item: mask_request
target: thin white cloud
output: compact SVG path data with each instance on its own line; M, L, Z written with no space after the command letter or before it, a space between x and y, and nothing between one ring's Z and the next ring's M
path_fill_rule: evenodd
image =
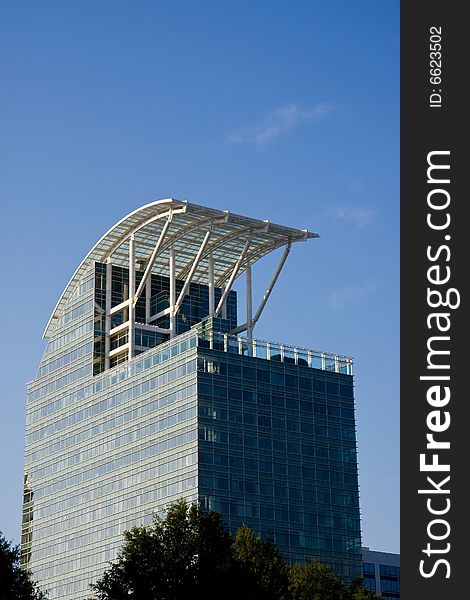
M329 215L336 221L347 221L352 223L358 227L364 227L373 222L376 213L375 210L362 207L350 208L352 207L346 207L344 208L331 208L329 211Z
M272 111L264 116L258 123L242 128L229 135L228 140L234 143L250 143L254 144L260 148L271 142L280 136L287 133L302 123L317 119L327 114L332 110L332 106L325 104L318 104L309 108L305 108L301 107L296 104L291 104Z
M342 308L361 301L366 296L376 291L377 287L376 285L369 283L361 285L354 285L338 290L334 291L327 297L325 299L326 304L333 308Z

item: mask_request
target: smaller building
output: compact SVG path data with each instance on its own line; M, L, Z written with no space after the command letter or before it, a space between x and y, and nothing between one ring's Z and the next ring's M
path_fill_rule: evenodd
M375 591L378 596L385 600L394 600L400 597L400 555L392 553L376 551L371 550L367 547L362 547L362 553L363 567L364 587Z

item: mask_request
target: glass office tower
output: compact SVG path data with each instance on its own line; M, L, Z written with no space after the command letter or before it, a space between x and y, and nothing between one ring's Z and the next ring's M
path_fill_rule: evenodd
M28 386L22 543L22 560L52 599L83 599L89 596L89 584L100 576L122 545L122 532L135 525L148 524L174 500L183 497L220 512L232 533L244 522L263 536L271 535L287 560L298 563L317 556L348 579L361 573L361 550L352 368L350 358L255 339L252 333L294 243L318 236L311 233L170 199L154 202L128 215L105 234L81 263L60 298L44 333L48 342L35 379ZM282 248L281 258L256 312L252 311L251 266L269 252ZM246 323L237 323L237 296L232 284L244 272Z

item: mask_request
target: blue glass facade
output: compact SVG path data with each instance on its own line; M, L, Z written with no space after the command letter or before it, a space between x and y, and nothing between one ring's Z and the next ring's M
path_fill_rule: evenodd
M361 565L359 508L352 376L290 363L232 354L200 347L198 353L199 444L198 449L199 500L204 508L220 510L233 533L243 522L264 536L272 536L284 556L292 562L302 562L311 557L318 557L349 579L359 574Z

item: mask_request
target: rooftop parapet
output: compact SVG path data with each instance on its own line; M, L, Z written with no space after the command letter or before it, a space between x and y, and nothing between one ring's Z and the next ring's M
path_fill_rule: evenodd
M346 374L353 375L353 358L345 356L274 342L239 336L234 336L227 333L216 332L211 329L203 329L195 326L198 336L197 345L229 353L258 358L284 363L288 363L311 368Z

